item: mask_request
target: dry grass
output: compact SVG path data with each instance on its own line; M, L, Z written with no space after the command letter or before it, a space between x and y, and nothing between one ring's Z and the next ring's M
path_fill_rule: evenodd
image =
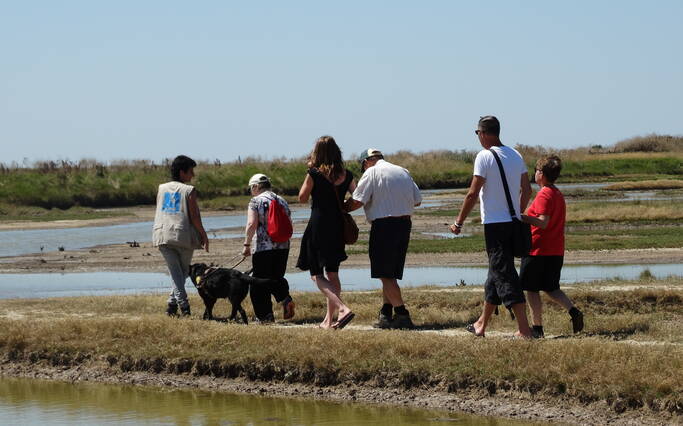
M663 221L672 222L683 219L683 212L680 201L663 201L631 201L607 203L597 201L567 203L567 222L579 223L612 222L657 221Z
M189 372L199 375L243 376L251 379L297 381L324 385L350 382L381 386L435 386L454 392L464 388L493 392L504 389L567 397L585 402L602 399L627 401L631 408L646 405L677 412L683 402L683 282L679 277L661 281L645 280L635 283L652 288L632 291L607 291L603 286L615 287L634 284L630 282L611 282L572 286L567 292L586 314L586 333L580 337L539 341L518 341L495 337L496 332L511 333L514 325L506 314L493 318L488 339L477 339L463 332L447 335L477 317L481 308L481 290L425 287L403 292L414 318L422 332L373 331L357 327L371 324L381 301L379 292L344 293L345 299L358 315L351 328L340 332L319 330L312 325L319 322L324 309L323 297L316 293L296 293L298 323L311 327L272 327L199 321L200 301L193 296L194 320L169 319L163 315L164 296L119 296L0 301L0 350L11 359L72 365L92 359L104 359L122 370ZM568 315L553 304L546 305L546 333L569 336ZM219 303L218 315L226 315L226 303ZM629 344L626 339L650 343Z
M665 179L660 180L634 181L621 182L609 185L603 189L611 191L647 190L658 190L681 189L683 188L683 181L679 180Z

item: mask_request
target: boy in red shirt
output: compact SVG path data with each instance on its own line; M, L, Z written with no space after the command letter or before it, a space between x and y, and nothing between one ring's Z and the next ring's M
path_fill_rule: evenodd
M520 280L525 291L532 314L532 335L537 338L544 337L542 322L542 304L539 291L544 291L554 300L568 310L571 320L574 333L580 332L583 328L583 315L559 287L560 278L564 255L564 232L566 208L563 195L554 184L560 173L562 165L559 157L554 155L539 159L536 164L535 181L541 188L522 220L531 225L532 237L532 245L529 255L521 259Z

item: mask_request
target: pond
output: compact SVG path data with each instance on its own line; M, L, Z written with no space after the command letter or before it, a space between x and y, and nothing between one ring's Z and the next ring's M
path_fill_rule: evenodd
M0 415L4 424L39 425L243 425L382 425L391 426L425 424L446 424L453 422L459 425L480 426L494 426L506 424L524 424L518 422L446 412L383 406L372 406L355 403L336 403L312 400L303 400L191 390L160 389L132 386L80 383L75 384L28 379L18 379L2 377L0 381Z
M80 273L0 274L0 298L39 298L123 294L155 293L166 292L170 289L170 277L163 273L95 272L93 273ZM636 279L646 270L655 278L683 275L683 264L632 264L630 265L567 265L563 267L561 280L562 284L568 284L613 278ZM487 274L487 267L406 267L404 273L404 278L400 283L402 287L418 286L427 284L447 286L483 284ZM340 276L344 291L359 290L372 290L381 288L379 280L371 279L369 268L340 268ZM286 274L291 289L295 291L317 291L308 272ZM189 279L186 286L189 291L195 291Z

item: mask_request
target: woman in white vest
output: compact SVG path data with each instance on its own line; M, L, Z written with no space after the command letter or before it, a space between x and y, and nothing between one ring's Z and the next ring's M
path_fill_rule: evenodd
M191 316L190 306L185 289L185 282L188 276L189 268L194 250L202 248L209 252L209 242L202 224L195 188L188 184L194 176L194 169L196 162L187 156L181 155L175 158L171 166L172 181L159 185L157 199L155 219L153 229L153 246L158 247L167 264L173 283L173 287L168 300L167 315L176 316L180 306L182 316Z

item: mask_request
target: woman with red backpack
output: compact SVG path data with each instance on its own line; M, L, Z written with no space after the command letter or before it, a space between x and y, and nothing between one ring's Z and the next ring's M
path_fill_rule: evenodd
M283 280L287 266L292 230L291 214L288 204L284 199L273 192L270 180L266 175L260 173L253 175L249 181L249 187L253 198L249 201L245 234L244 247L242 252L244 256L252 256L253 277L276 279L283 284L270 288L251 286L250 291L250 296L257 320L261 323L274 323L271 295L283 306L283 319L291 319L295 313L295 305L289 293L287 282Z

